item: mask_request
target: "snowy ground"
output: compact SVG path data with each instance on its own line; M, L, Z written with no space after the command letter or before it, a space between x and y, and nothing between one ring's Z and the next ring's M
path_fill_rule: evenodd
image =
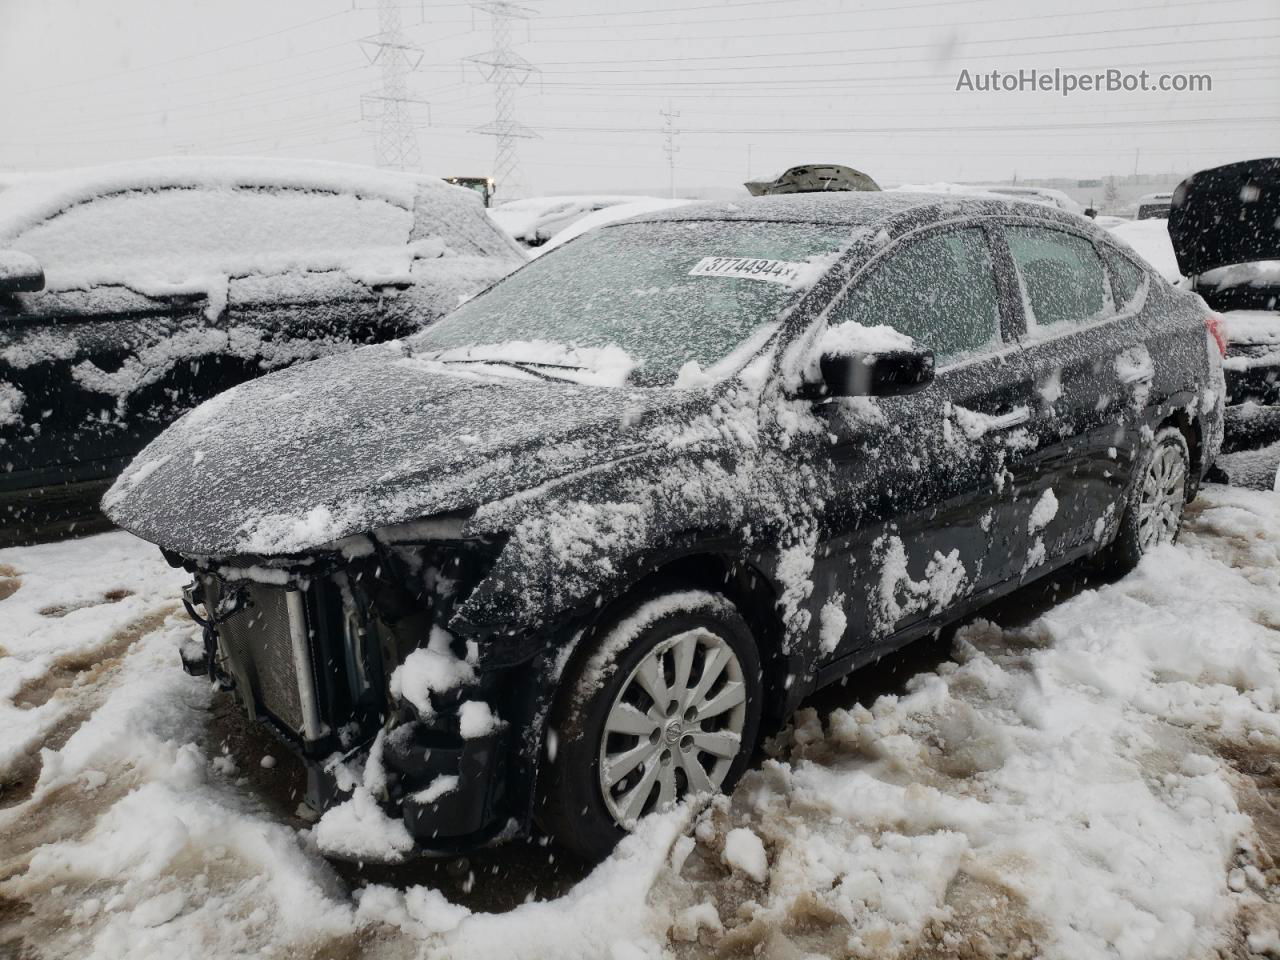
M653 818L592 874L534 842L455 861L376 871L331 865L316 854L308 824L295 814L296 769L282 753L178 667L174 645L189 629L173 598L182 580L152 549L120 532L0 554L0 957L576 957L619 960L664 956L873 957L1220 958L1280 953L1280 714L1280 495L1210 486L1191 508L1181 545L1161 549L1118 583L1081 580L1079 570L1026 590L938 643L925 643L817 698L769 748L730 800Z

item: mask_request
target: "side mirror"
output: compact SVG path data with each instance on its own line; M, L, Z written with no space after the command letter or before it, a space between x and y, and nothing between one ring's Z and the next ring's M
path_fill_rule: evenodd
M41 291L44 287L45 279L43 271L39 263L29 255L17 251L7 250L0 250L0 294Z
M934 380L935 359L933 352L926 349L894 350L876 353L855 352L835 355L823 355L820 359L820 369L828 396L841 397L867 396L882 397L910 394L923 390Z

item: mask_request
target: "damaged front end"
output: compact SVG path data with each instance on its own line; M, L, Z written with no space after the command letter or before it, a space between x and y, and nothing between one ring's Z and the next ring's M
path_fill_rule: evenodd
M204 645L182 650L184 668L231 692L252 719L264 725L302 760L307 772L307 804L320 813L344 801L353 785L351 772L369 764L379 767L373 794L391 816L401 817L420 854L472 848L527 827L533 758L515 738L538 707L525 665L541 647L507 635L497 644L450 632L455 612L492 566L503 545L500 538L443 539L390 543L365 536L341 543L334 551L302 559L230 562L169 556L196 577L183 594L187 609L202 628ZM409 656L430 644L434 655L461 666L454 685L434 684L428 694L404 692L393 678ZM484 715L499 718L478 731L462 723L463 704L483 704Z

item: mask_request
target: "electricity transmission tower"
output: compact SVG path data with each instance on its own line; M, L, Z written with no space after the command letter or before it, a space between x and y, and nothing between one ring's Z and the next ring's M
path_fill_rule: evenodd
M664 118L664 142L663 149L666 155L669 169L669 197L675 199L675 154L679 152L679 148L675 142L676 138L680 131L674 127L674 120L680 116L680 112L672 110L669 102L667 109L658 111Z
M402 30L399 0L379 0L379 34L361 41L361 46L370 62L379 66L381 71L381 86L379 92L364 95L361 100L362 118L376 122L375 156L378 167L416 171L420 169L421 160L412 111L413 105L428 102L409 96L408 75L419 67L423 58L423 50L418 46L408 43Z
M538 138L538 133L515 119L515 92L539 69L512 49L511 30L513 20L526 20L535 14L534 10L509 0L471 0L473 8L488 12L491 18L493 47L488 52L464 58L476 65L487 82L493 84L495 93L495 116L493 121L471 130L475 133L493 136L496 142L494 169L495 196L505 200L516 198L524 191L517 153L518 140Z

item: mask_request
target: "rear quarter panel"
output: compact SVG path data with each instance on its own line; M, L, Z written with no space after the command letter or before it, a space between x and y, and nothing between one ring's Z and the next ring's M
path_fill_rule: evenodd
M1197 295L1177 289L1152 274L1148 296L1142 315L1146 342L1154 370L1150 393L1146 403L1145 426L1153 429L1171 418L1178 419L1194 429L1197 441L1192 452L1197 479L1202 479L1221 448L1225 386L1221 356L1209 337L1204 320L1208 308Z

